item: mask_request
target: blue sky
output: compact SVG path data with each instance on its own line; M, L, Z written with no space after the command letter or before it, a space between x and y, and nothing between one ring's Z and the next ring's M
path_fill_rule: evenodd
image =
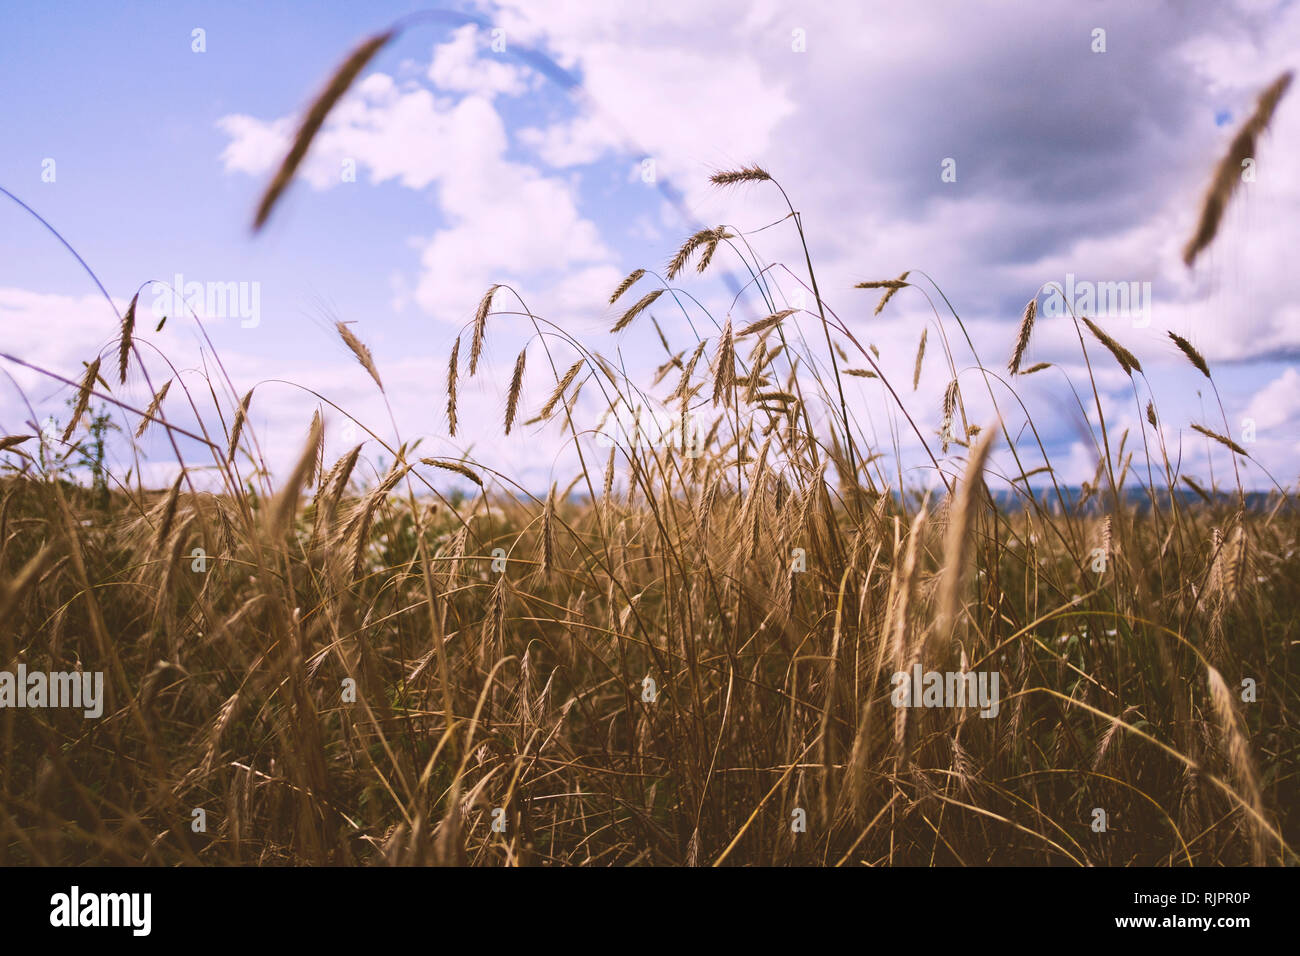
M487 31L422 22L381 51L331 119L263 235L249 233L253 208L302 110L334 67L362 37L423 6L411 3L49 3L22 8L0 36L1 183L55 225L95 270L121 308L147 279L257 284L261 312L255 328L215 315L207 326L237 394L266 379L285 378L326 394L376 430L391 432L383 404L330 328L340 317L373 349L404 439L423 434L435 454L471 453L535 487L567 479L573 456L554 429L501 430L501 397L529 326L504 316L489 329L486 373L465 388L459 438L446 436L443 391L447 353L490 283L510 282L536 311L646 379L665 356L647 322L613 338L608 293L634 267L660 268L697 225L765 226L786 212L776 192L758 187L720 193L706 183L712 171L757 161L779 178L803 216L823 296L906 387L919 335L935 316L920 289L903 290L881 317L853 283L923 269L949 297L989 367L1004 364L1023 303L1046 281L1151 282L1151 326L1120 317L1098 320L1143 359L1169 439L1197 478L1231 465L1186 428L1194 420L1225 430L1205 382L1170 348L1164 329L1186 335L1210 358L1235 438L1248 417L1259 433L1251 451L1286 485L1299 471L1300 275L1289 265L1300 204L1300 175L1286 159L1300 143L1300 108L1284 100L1259 158L1259 180L1242 189L1214 248L1190 273L1177 258L1211 168L1258 93L1300 49L1300 15L1293 3L1039 5L799 5L771 2L569 4L546 1L458 6L502 30L507 52L494 52ZM0 208L0 348L76 378L81 362L114 340L116 319L77 264L34 222L8 202ZM1055 371L1024 387L1066 481L1091 477L1096 459L1061 407L1070 394ZM259 385L251 416L273 464L294 458L315 402L304 391ZM678 282L718 320L748 321L762 312L752 297L733 304L720 270L745 275L738 260L721 258L711 274ZM1063 322L1040 326L1029 360L1058 362L1081 387L1078 349ZM931 357L907 407L933 428L947 379L931 325ZM1100 374L1108 420L1137 429L1141 415L1126 378L1108 367ZM886 446L898 425L875 384L853 386L860 421ZM763 259L804 275L801 249L787 224L750 237ZM184 369L204 362L192 326L171 321L152 341ZM66 392L9 367L39 415L62 414ZM538 50L582 81L579 100L517 55ZM0 426L20 433L31 413L8 381L0 389ZM549 391L544 356L531 344L526 403L534 411ZM695 345L685 314L655 309L676 350ZM164 480L172 463L155 435L150 475ZM326 415L332 450L345 448L342 417ZM990 411L963 377L973 421ZM956 159L956 182L939 176L946 158ZM149 397L137 375L122 394ZM1106 52L1093 50L1095 28L1106 29ZM1248 471L1247 485L1269 487L1263 472ZM654 160L655 183L642 179L643 159ZM205 52L193 52L193 30L202 28ZM663 184L681 192L680 206L666 201ZM714 333L702 312L693 326Z

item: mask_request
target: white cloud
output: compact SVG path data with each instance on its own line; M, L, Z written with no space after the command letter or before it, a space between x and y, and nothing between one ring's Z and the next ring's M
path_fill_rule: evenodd
M525 92L528 87L525 71L504 59L503 55L490 51L489 43L480 38L478 27L472 23L453 31L453 40L436 46L427 76L437 89L444 91L471 93L488 97L498 93L514 96Z
M1285 425L1293 427L1300 425L1300 371L1291 366L1280 376L1261 388L1251 401L1245 415L1254 420L1259 431Z

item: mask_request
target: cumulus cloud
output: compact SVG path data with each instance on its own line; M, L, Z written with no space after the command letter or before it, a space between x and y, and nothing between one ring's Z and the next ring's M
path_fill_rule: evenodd
M1163 335L1170 328L1194 341L1221 376L1300 353L1300 273L1290 268L1291 233L1300 211L1300 170L1284 159L1300 148L1300 107L1285 101L1260 152L1257 180L1243 185L1210 253L1190 272L1179 258L1209 172L1258 92L1300 50L1300 7L1251 0L1211 7L1144 7L1112 1L1067 9L1026 2L981 6L950 0L920 8L792 5L778 2L572 4L561 0L504 0L484 7L509 43L541 47L581 80L581 93L565 110L542 98L539 74L491 50L481 29L466 26L435 46L422 83L372 72L340 106L309 155L301 175L318 190L338 184L341 164L351 159L370 181L430 192L444 217L440 229L412 240L415 256L397 285L403 301L451 324L463 323L490 282L517 281L535 312L590 328L600 317L600 297L636 262L622 263L579 186L605 162L635 173L643 155L677 188L691 217L756 229L787 214L781 194L767 184L721 192L706 184L714 169L758 161L781 179L802 219L825 299L862 340L876 343L894 381L908 384L920 325L942 317L963 384L973 358L948 309L956 309L983 364L995 369L1006 360L1022 304L1047 281L1150 282L1150 326L1096 317L1141 358L1163 396L1161 420L1186 422L1198 407L1196 375ZM1090 445L1077 436L1078 402L1055 372L1022 382L1045 432L1065 449L1070 471L1091 476ZM236 114L220 122L230 141L221 157L230 172L264 174L277 162L292 122ZM1040 319L1030 357L1086 374L1072 322ZM1102 406L1140 423L1129 380L1089 341ZM800 239L789 221L753 237L760 255L805 277ZM929 427L952 370L932 352L918 389L904 400ZM631 199L625 230L674 244L686 223ZM917 286L899 293L884 318L872 318L875 295L852 290L854 281L891 277L910 268ZM860 415L880 441L912 442L864 388ZM498 360L506 369L527 332L522 322L503 320ZM726 251L716 264L748 276ZM1106 30L1106 52L1092 49L1097 27ZM945 159L955 162L955 182L940 178ZM700 293L722 316L732 305ZM1279 392L1295 383L1284 375L1273 382Z

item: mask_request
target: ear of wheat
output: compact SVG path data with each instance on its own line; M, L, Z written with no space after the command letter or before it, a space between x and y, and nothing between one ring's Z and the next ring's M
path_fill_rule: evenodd
M475 314L471 345L469 373L471 377L475 375L484 344L485 338L486 321L490 312L493 297L500 285L495 283L489 289L481 300Z
M614 305L622 295L645 275L645 269L639 268L631 273L620 283L611 296L609 300L610 305Z
M345 323L338 321L335 327L346 345L382 391L384 388L369 348L361 342Z
M1260 96L1255 110L1236 135L1217 167L1205 196L1196 229L1184 248L1183 260L1189 268L1201 252L1213 241L1228 203L1241 180L1242 167L1245 160L1254 158L1258 139L1270 125L1274 111L1291 83L1293 74L1289 70L1279 76Z
M129 357L133 341L136 307L139 295L138 291L133 297L127 310L122 319L119 341L119 384L125 384L126 380Z
M449 357L447 377L447 414L449 430L449 435L455 437L457 428L457 394L458 356L461 339L459 335L455 341Z
M1188 340L1169 330L1168 334L1180 350L1197 369L1208 379L1212 377L1208 365L1203 357Z
M99 376L100 358L96 357L87 367L78 390L78 398L71 418L62 436L62 440L65 444L69 441L81 419L87 410L96 380Z
M900 284L886 289L874 311L874 315L879 316L887 304L891 299L899 290L907 285L906 280L911 270L902 272L895 282Z
M1125 373L1131 376L1134 371L1141 372L1142 368L1136 357L1087 317L1082 317L1083 322L1094 336L1112 355L1121 366Z
M1246 450L1241 446L1229 438L1196 423L1192 423L1191 426L1194 430L1228 448L1234 452L1245 457L1250 457Z
M752 182L770 181L772 178L767 172L757 165L751 164L738 170L715 173L710 179L713 184L719 186L728 186Z
M913 383L913 388L915 392L919 386L919 383L925 351L928 332L928 327L924 328L919 342L915 360Z
M1029 300L1024 310L1018 330L1015 347L1008 366L1012 375L1019 373L1022 360L1030 340L1037 314L1037 298Z
M645 295L630 308L625 313L611 329L611 333L619 333L629 326L635 319L659 298L665 290L657 289Z
M263 195L255 216L253 228L255 233L261 229L304 158L311 143L321 128L329 113L350 87L362 70L394 35L393 30L369 38L352 51L332 76L325 88L312 103L298 129L291 147Z
M509 435L517 413L522 386L527 352L526 348L519 353L515 364L508 395L504 423L505 433Z

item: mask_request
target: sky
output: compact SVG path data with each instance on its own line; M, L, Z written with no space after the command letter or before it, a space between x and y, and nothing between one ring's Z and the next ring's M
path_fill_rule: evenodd
M724 224L741 233L794 307L809 276L791 220L782 194L770 182L719 191L710 175L756 162L772 174L799 214L823 299L860 342L874 345L907 410L932 437L954 367L973 423L988 424L994 411L974 363L1004 369L1025 303L1047 285L1136 284L1131 314L1094 313L1098 323L1143 361L1138 389L1096 345L1089 351L1108 427L1138 435L1147 397L1155 397L1163 437L1186 474L1225 482L1234 468L1227 452L1189 429L1197 422L1249 446L1241 480L1250 489L1292 485L1300 471L1300 272L1292 264L1300 207L1300 93L1283 100L1213 245L1189 270L1180 257L1214 165L1265 85L1300 59L1300 5L1259 0L1196 3L890 2L483 2L438 7L409 3L6 3L0 46L0 185L57 229L108 291L34 217L0 194L0 350L74 380L97 353L116 372L117 316L139 290L139 336L154 387L176 375L203 416L212 414L208 380L226 407L256 385L248 420L273 471L297 459L313 411L326 402L326 456L332 461L372 430L389 442L421 440L421 454L472 458L534 491L572 478L576 450L556 424L502 428L502 407L518 351L529 348L522 420L536 414L556 379L578 354L559 334L539 339L523 308L622 366L643 387L667 357L647 315L616 336L608 330L630 302L663 282L651 274L617 307L607 301L622 277L641 266L657 274L694 230ZM1057 316L1040 318L1025 362L1057 365L1016 383L1060 478L1074 484L1094 476L1097 452L1078 415L1093 400L1073 323ZM768 313L740 256L724 248L704 276L688 269L651 311L676 351ZM358 41L422 10L371 62L327 122L264 231L252 233L252 214L307 104ZM878 449L900 448L908 482L933 484L933 468L877 381L851 379L847 397L854 419ZM66 422L69 387L0 359L0 433L27 433L50 416ZM479 376L461 380L458 436L447 435L445 385L448 356L489 287L500 282ZM202 304L203 328L176 311L166 286L233 291L234 297ZM165 483L176 467L169 443L154 429L141 442L147 481ZM373 352L384 396L334 334L341 319ZM913 282L876 317L878 295L852 286L910 271ZM1169 342L1166 329L1187 337L1210 362L1218 394ZM136 368L116 395L143 408L152 393ZM594 429L601 412L594 390L575 407L580 426ZM166 407L178 425L195 420L179 390ZM814 315L792 319L815 349L822 336ZM911 389L918 338L930 329L919 387Z

